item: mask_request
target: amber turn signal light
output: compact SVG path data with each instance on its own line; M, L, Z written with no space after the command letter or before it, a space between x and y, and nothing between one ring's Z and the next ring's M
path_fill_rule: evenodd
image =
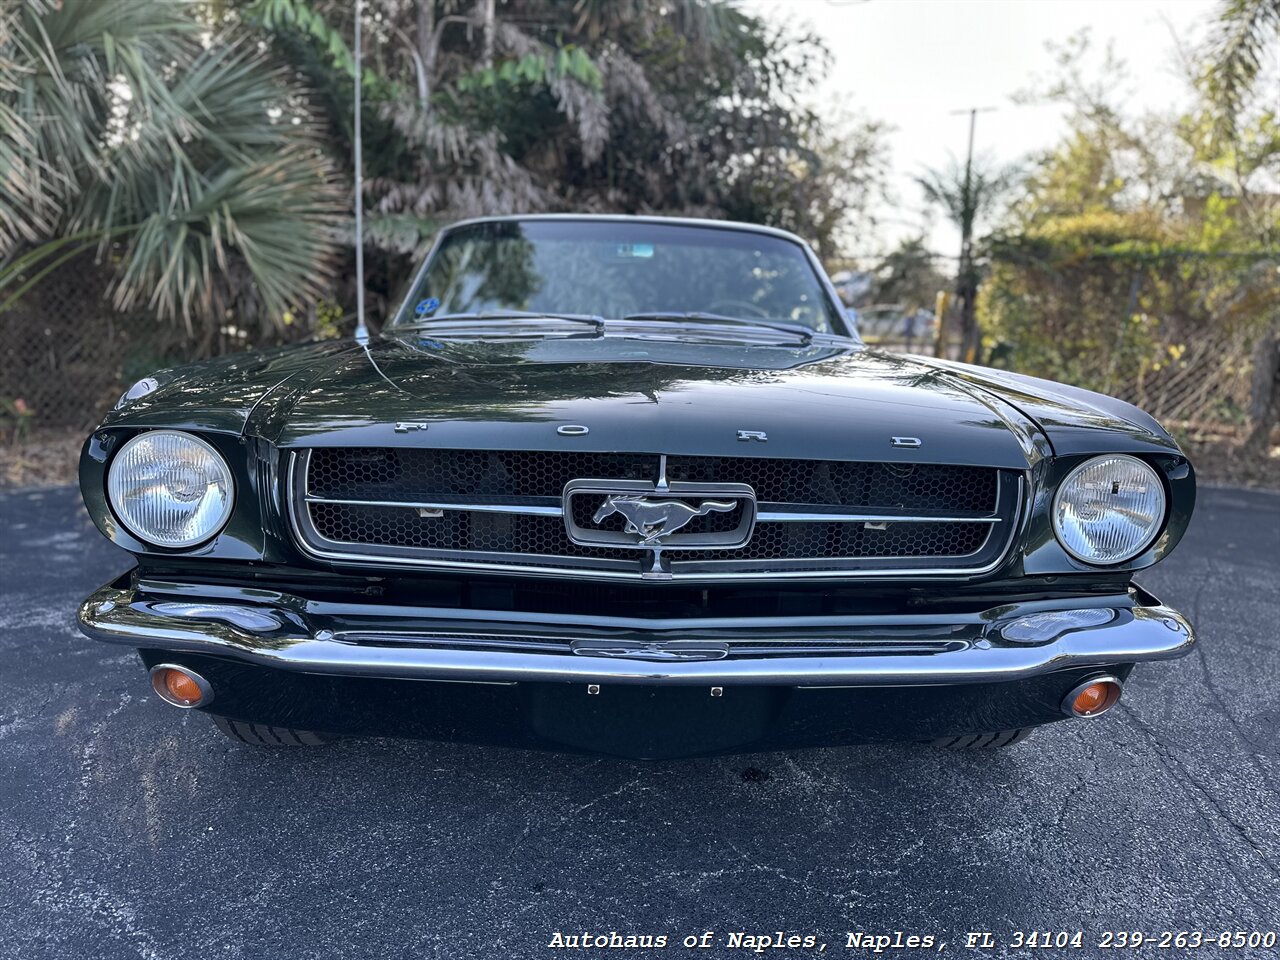
M157 695L167 703L182 708L190 708L207 705L212 699L212 689L207 680L188 668L171 664L163 664L153 667L150 673L152 686Z
M1122 691L1122 684L1115 677L1106 676L1092 678L1074 687L1063 700L1062 707L1063 712L1072 717L1095 717L1107 712L1119 701Z

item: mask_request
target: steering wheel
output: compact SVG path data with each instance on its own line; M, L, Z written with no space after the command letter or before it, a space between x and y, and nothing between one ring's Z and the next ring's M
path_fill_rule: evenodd
M706 312L721 314L727 316L741 316L744 310L748 317L754 317L760 319L770 319L767 311L760 307L747 301L731 299L721 299L710 304Z

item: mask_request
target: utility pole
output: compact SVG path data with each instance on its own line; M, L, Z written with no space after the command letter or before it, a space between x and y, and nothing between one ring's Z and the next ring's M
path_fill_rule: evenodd
M357 313L356 339L362 343L368 341L368 329L365 316L363 237L362 157L361 112L362 88L362 0L355 1L354 52L355 81L354 92L354 128L353 132L355 225L355 237Z
M969 113L969 133L961 201L960 222L962 238L956 290L961 310L961 361L969 363L975 362L980 345L976 319L976 305L977 279L973 265L973 229L979 206L973 190L972 167L977 113L992 112L996 107L975 107L967 110L952 111L953 114Z
M482 44L481 64L486 69L491 69L493 65L496 27L496 19L495 0L481 0Z

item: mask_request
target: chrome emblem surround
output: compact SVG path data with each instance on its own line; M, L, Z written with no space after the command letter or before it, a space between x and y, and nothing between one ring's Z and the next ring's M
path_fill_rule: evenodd
M743 546L750 540L756 519L756 502L753 488L746 484L674 482L660 486L651 482L583 479L568 482L563 492L563 511L569 540L582 546L642 549L656 551L667 549L731 549ZM727 513L740 509L739 522L730 530L711 532L679 532L697 518L715 513ZM575 502L582 497L590 498L592 509L589 525L580 524L575 518ZM622 530L600 529L598 525L615 514L620 514L625 520Z

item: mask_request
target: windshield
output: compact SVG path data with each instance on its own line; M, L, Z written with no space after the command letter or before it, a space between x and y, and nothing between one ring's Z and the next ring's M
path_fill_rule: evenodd
M683 318L685 314L708 314L754 321L781 321L821 332L840 330L820 278L800 245L768 233L638 221L486 221L452 230L441 241L396 323L426 322L454 315L517 312L619 319L640 315L662 315L655 320Z

